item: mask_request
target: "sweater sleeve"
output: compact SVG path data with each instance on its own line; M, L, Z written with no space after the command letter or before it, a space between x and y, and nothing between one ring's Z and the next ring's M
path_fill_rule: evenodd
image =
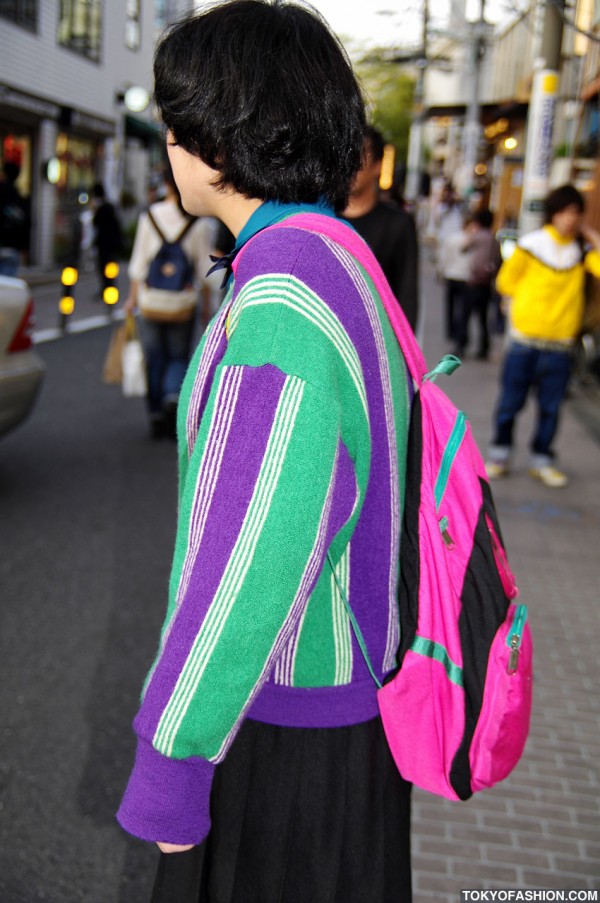
M338 407L318 388L269 364L261 366L227 365L227 354L217 371L182 487L169 608L157 659L148 678L141 708L133 724L139 739L136 763L117 818L125 829L143 839L179 843L199 843L209 831L209 790L215 763L222 760L244 716L262 686L301 615L324 562L330 541L354 507L355 487L347 487L345 504L337 500L336 471L340 445Z
M512 297L516 289L519 282L523 276L527 267L528 258L526 252L519 247L517 247L511 256L501 266L496 279L496 287L499 293L506 297Z

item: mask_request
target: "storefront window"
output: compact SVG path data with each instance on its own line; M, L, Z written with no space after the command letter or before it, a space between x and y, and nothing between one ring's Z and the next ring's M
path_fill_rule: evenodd
M96 62L101 59L102 27L102 0L61 0L57 40L59 44Z
M56 154L60 167L59 177L56 185L57 199L54 239L54 259L58 264L77 263L81 240L81 228L82 198L91 196L93 186L96 179L96 168L100 149L94 141L76 137L61 132L56 139Z
M0 0L0 17L8 20L29 30L33 31L37 31L38 5L38 0Z
M7 163L16 164L19 168L19 174L16 182L16 186L23 200L26 213L26 223L23 227L22 240L20 246L27 260L29 253L31 212L30 207L31 201L32 157L33 135L19 128L11 129L0 124L0 172Z

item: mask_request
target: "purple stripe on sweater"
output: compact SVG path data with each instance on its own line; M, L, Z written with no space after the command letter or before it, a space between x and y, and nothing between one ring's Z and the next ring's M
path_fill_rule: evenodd
M286 376L270 364L259 368L234 368L244 371L237 396L234 419L231 429L231 441L227 443L220 465L212 503L205 520L203 536L192 567L184 602L174 619L168 639L168 653L159 660L145 694L143 705L135 721L136 730L141 736L153 737L163 711L172 693L195 638L213 599L240 531L255 487Z
M383 334L376 306L355 260L347 250L326 238L326 243L341 261L351 275L365 305L377 347L387 429L387 446L389 458L389 468L388 473L390 497L389 501L390 523L390 552L388 574L388 627L385 653L383 663L384 672L394 668L399 639L399 625L397 601L397 579L400 542L400 521L398 513L401 509L399 496L397 450L393 401L391 392L390 373Z

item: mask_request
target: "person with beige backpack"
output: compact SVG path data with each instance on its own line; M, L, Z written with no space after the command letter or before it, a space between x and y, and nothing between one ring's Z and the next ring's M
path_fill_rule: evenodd
M209 289L205 274L211 263L209 256L213 246L214 220L189 216L183 209L177 187L170 169L165 174L165 197L140 214L131 258L129 263L130 293L125 305L125 313L139 311L140 331L145 354L148 390L147 399L152 438L175 437L175 422L179 391L190 359L196 316L200 300L206 308Z

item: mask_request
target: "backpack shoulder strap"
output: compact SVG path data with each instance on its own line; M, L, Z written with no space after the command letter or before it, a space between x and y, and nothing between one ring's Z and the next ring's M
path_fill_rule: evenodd
M147 208L147 214L150 222L159 236L162 242L166 242L166 239L153 214L152 213L151 208Z
M184 237L195 223L198 217L189 217L186 223L176 239L175 238L174 243L180 243Z
M279 228L292 226L326 235L351 253L365 269L372 280L382 301L401 348L411 375L416 384L420 386L428 369L425 359L412 330L398 301L394 296L376 258L368 246L353 228L343 221L324 214L298 213L267 228Z

